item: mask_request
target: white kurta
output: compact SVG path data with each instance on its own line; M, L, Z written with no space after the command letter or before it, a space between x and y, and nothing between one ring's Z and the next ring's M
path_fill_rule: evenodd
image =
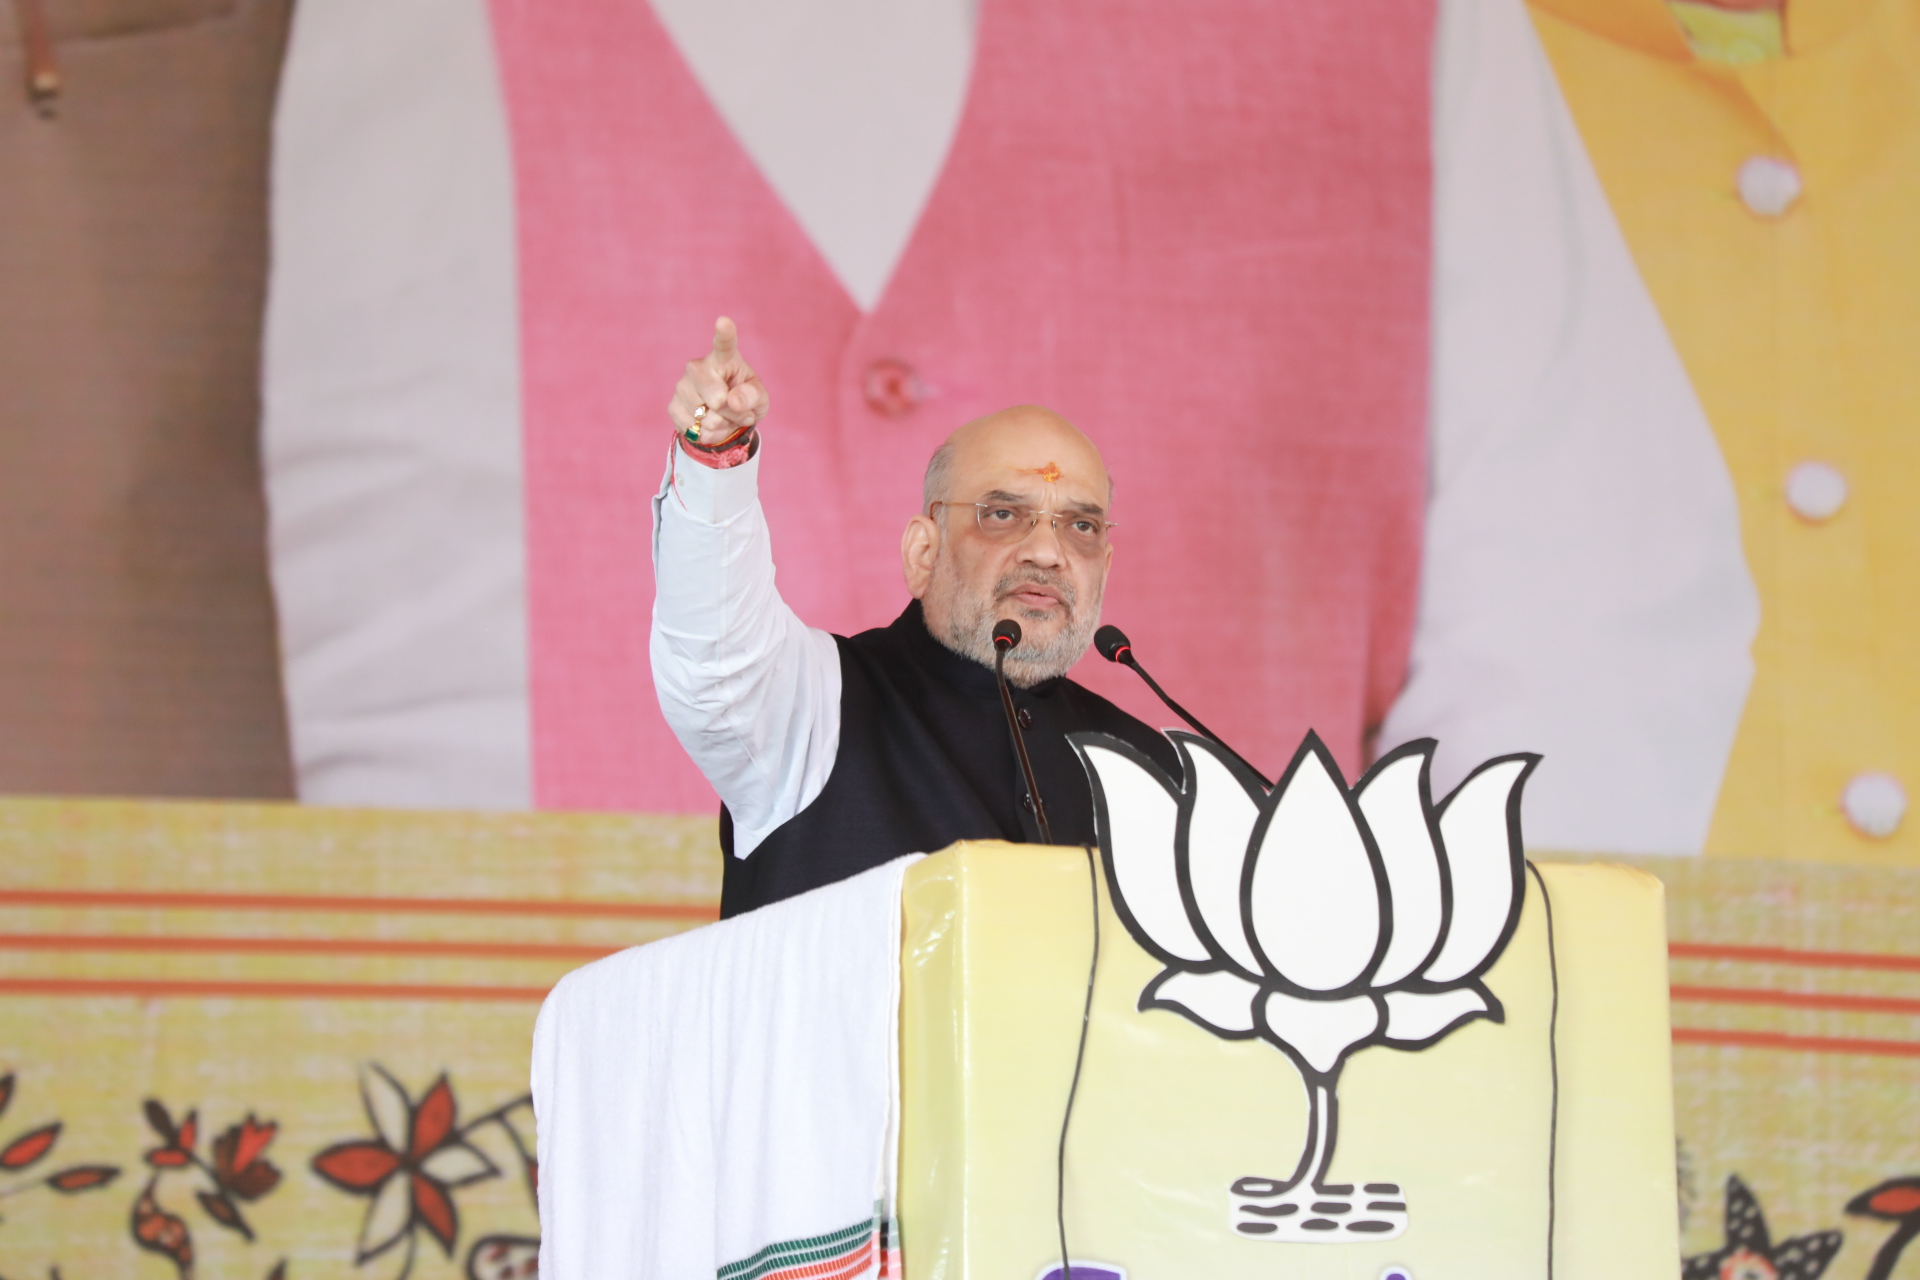
M650 659L655 686L667 723L729 809L734 825L734 856L743 858L821 793L832 771L840 742L841 670L837 643L826 631L806 626L778 594L769 528L758 497L757 478L765 450L737 468L705 468L671 445L667 473L654 503L653 541L657 588L651 628Z

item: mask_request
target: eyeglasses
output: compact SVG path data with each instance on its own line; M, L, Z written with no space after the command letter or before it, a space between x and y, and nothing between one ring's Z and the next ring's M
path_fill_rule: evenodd
M980 532L990 543L1009 544L1021 542L1031 534L1042 517L1048 517L1052 529L1064 548L1074 555L1087 556L1097 555L1106 545L1108 533L1117 523L1083 512L1058 512L1032 508L1022 504L994 501L967 503L937 501L929 505L929 513L940 506L973 507Z

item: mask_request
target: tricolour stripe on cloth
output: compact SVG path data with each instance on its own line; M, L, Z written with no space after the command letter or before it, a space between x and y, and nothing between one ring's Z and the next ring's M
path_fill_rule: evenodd
M887 1249L887 1242L897 1240L897 1228L884 1217L884 1206L876 1205L876 1217L831 1233L766 1246L748 1257L718 1268L718 1280L833 1280L865 1273L877 1260L879 1264L878 1277L898 1275L897 1248Z

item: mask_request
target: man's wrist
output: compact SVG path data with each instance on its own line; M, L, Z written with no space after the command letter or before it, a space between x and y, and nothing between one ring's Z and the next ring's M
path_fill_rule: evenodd
M706 445L689 440L684 434L675 432L681 452L690 459L710 469L729 469L748 461L757 451L759 440L757 426L751 426L719 445Z
M675 505L690 518L703 524L723 524L755 507L757 501L757 473L760 463L757 449L745 462L728 467L695 464L696 454L676 444L670 448L670 461L667 485Z

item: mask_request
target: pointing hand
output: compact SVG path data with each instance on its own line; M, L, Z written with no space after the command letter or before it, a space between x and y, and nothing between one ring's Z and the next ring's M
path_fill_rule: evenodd
M675 431L707 447L722 444L756 424L768 412L769 398L765 387L739 354L737 329L733 321L723 316L716 321L711 352L687 364L668 408ZM707 408L696 429L695 413L703 405Z

